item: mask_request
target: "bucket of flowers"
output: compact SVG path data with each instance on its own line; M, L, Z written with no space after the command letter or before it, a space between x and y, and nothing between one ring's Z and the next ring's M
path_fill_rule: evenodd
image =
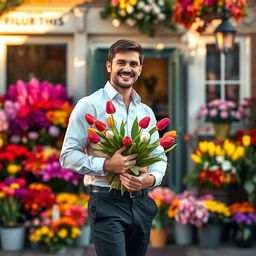
M157 0L159 1L151 0L108 0L106 6L101 12L101 18L105 19L112 16L112 23L114 27L118 27L122 23L127 25L130 27L137 26L140 32L148 34L150 36L155 36L156 25L162 24L168 28L173 30L177 29L171 18L172 16L172 9L174 2L173 0Z
M185 176L184 181L190 188L197 188L200 195L209 194L213 194L216 199L229 204L231 199L231 192L230 188L234 187L236 184L236 178L237 168L239 167L242 160L245 155L245 148L241 145L236 145L235 143L228 140L225 140L223 144L220 144L209 141L203 141L199 142L198 147L191 155L192 160L195 164L194 170L190 172Z
M239 247L247 248L252 247L254 239L254 230L256 226L256 210L252 203L248 202L244 202L240 203L233 203L230 207L230 211L232 216L231 221L235 224L234 229L234 233L233 237L235 244Z
M174 22L182 25L186 28L189 29L192 25L198 21L201 21L197 29L200 33L204 32L208 25L215 19L221 19L223 14L223 8L225 1L213 0L189 0L185 1L181 0L177 0L174 6L173 11L174 12L173 17ZM226 0L226 5L229 10L229 15L233 18L238 22L245 16L247 15L245 8L248 5L246 0Z
M158 208L157 214L156 215L153 221L152 226L150 237L151 246L154 247L164 247L166 243L167 239L167 229L170 223L171 223L171 219L168 215L168 210L175 196L175 192L172 191L168 188L160 187L156 187L156 188L152 190L149 192L149 196L153 199L156 204Z

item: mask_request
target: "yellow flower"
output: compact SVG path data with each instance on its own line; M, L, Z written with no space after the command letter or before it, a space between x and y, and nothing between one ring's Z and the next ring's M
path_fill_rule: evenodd
M196 163L201 163L202 161L201 157L195 154L191 154L191 159Z
M49 227L45 226L42 226L41 229L41 234L44 235L48 234L50 230Z
M5 193L1 191L0 192L0 199L6 198L5 197Z
M243 157L245 154L245 150L243 146L238 146L235 151L233 155L231 157L233 161L239 160L238 159Z
M244 146L246 147L250 146L251 142L251 137L248 135L244 135L242 138L243 147Z
M4 140L1 136L0 139L0 149L4 144Z
M79 228L75 227L73 227L71 232L72 232L71 236L72 238L76 238L77 236L81 234L81 230Z
M11 188L16 189L20 188L20 185L17 183L12 183L10 186Z
M204 202L205 206L208 211L213 212L220 214L222 214L228 217L229 215L230 217L230 213L229 209L224 203L218 202L214 200L207 200L205 201Z
M224 150L222 149L220 145L216 145L215 150L217 156L224 156L225 154Z
M209 142L208 145L208 152L210 156L214 156L215 152L215 144L213 142Z
M7 172L11 174L14 174L20 171L21 171L21 166L20 165L10 164L7 166Z
M65 229L63 228L58 231L58 235L59 237L64 239L65 238L67 237L68 233L69 232Z
M204 153L205 152L208 150L208 142L206 141L201 141L203 142L199 142L199 150Z

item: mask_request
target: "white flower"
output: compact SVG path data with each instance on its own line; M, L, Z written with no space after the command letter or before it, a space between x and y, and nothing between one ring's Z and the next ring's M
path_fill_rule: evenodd
M151 6L147 5L144 6L144 11L147 13L149 13L151 10L152 9Z
M130 14L134 12L134 7L130 5L127 5L126 10L128 14Z
M134 26L136 22L136 20L130 18L126 20L126 24L129 26Z
M150 138L150 133L147 132L143 133L140 137L140 141L146 143L144 142L148 142Z
M138 2L137 7L139 9L144 9L145 4L143 3L145 2Z
M124 10L120 10L119 13L120 16L122 17L126 16L126 12Z
M159 6L163 6L164 5L164 1L163 0L159 0L158 2Z
M114 137L114 133L111 131L106 131L106 138L108 139L112 139Z
M162 21L166 19L166 15L162 13L160 13L157 18L158 18L158 20Z
M223 156L222 156L217 156L216 159L217 162L221 164L222 162L223 164L224 158Z
M161 13L161 9L156 5L153 5L152 8L153 13L156 14L156 15Z
M207 170L209 166L209 162L207 161L205 161L203 167L204 171L206 168Z
M209 169L210 171L214 171L220 168L218 167L220 166L215 165L211 166Z
M113 19L112 21L112 25L115 27L119 27L120 25L120 21L117 19Z
M139 20L144 18L144 14L141 12L137 14L136 16L137 20L138 18Z
M232 167L233 167L231 162L227 160L223 161L223 162L221 166L222 170L224 171L228 171L232 169Z

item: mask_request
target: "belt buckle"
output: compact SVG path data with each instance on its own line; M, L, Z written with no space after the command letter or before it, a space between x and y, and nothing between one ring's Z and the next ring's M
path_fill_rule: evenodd
M141 191L130 191L129 194L130 199L131 198L135 198L141 195L142 194Z

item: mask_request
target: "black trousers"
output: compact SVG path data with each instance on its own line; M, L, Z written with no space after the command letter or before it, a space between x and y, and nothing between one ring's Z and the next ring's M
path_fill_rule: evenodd
M135 198L130 198L128 191L122 196L119 190L114 189L109 192L102 192L90 193L91 196L89 201L88 210L90 219L92 235L96 250L98 256L142 256L146 255L152 221L156 214L158 209L154 201L145 193Z

